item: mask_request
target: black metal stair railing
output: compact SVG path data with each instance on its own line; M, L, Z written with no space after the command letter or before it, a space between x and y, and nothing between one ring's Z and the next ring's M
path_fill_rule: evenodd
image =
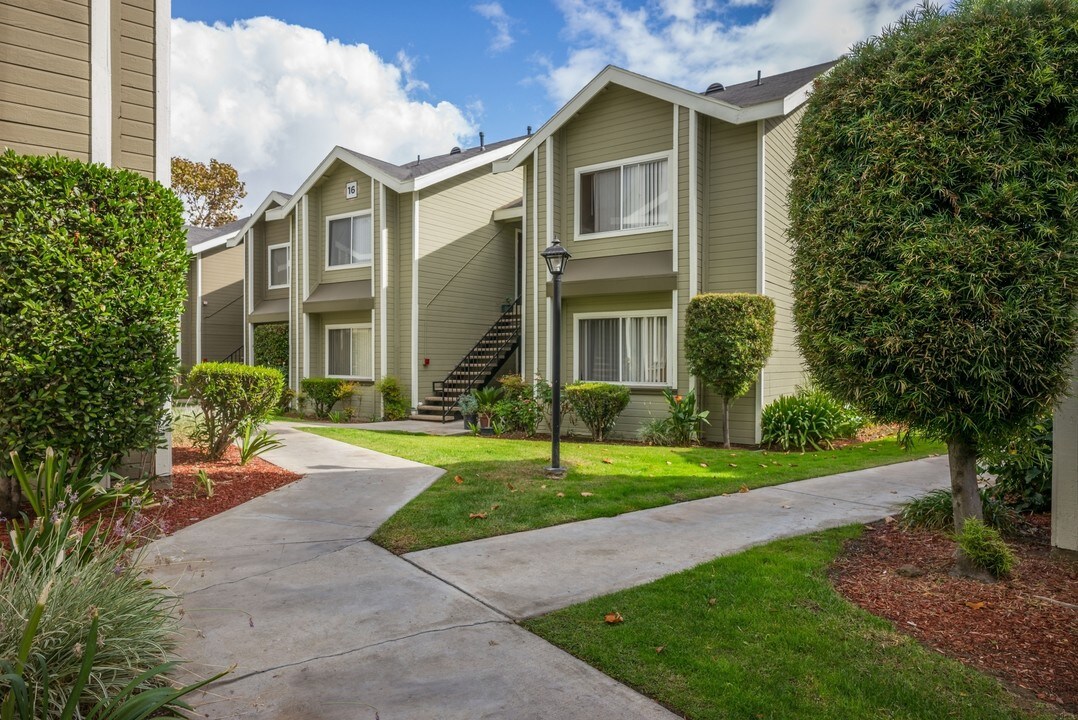
M459 398L474 388L485 386L507 360L520 343L520 300L519 296L449 374L442 380L432 382L432 393L441 398L442 423L446 422Z

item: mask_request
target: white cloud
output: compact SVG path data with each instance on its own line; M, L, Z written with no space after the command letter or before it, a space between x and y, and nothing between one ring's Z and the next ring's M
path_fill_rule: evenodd
M490 52L496 54L507 50L514 44L515 40L510 31L510 27L514 21L505 11L500 2L489 2L473 6L474 11L491 22L494 30L494 34L489 47Z
M761 0L655 0L641 7L631 7L621 0L557 0L566 22L564 33L569 45L568 58L561 64L544 63L545 72L537 79L555 103L564 103L609 63L688 88L702 90L713 82L732 84L754 79L758 69L767 75L834 59L848 50L853 44L876 33L919 4L920 0L780 0L764 4ZM731 9L755 5L765 6L760 15L752 21L739 23Z
M468 113L448 102L426 102L413 96L427 87L415 77L412 60L401 52L394 63L383 60L365 44L348 45L326 37L320 32L263 16L228 25L172 20L171 117L172 153L205 162L212 157L233 164L247 185L246 211L253 210L271 190L293 191L336 144L394 162L404 162L418 155L442 154L476 132Z

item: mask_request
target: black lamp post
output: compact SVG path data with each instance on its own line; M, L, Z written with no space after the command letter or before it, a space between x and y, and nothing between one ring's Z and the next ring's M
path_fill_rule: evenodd
M546 263L553 280L553 309L552 330L553 334L552 353L552 377L551 381L552 395L552 433L551 466L547 470L549 474L559 476L564 475L565 471L560 464L561 389L561 279L571 255L560 243L559 239L555 236L551 245L540 253Z

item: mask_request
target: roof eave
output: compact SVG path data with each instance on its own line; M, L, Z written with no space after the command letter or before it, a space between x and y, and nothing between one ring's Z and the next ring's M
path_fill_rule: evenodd
M419 190L429 187L456 176L484 166L511 154L527 141L522 139L492 151L482 152L472 157L441 169L428 173L417 178L413 182L413 190Z
M234 247L240 243L247 232L266 214L270 211L270 205L273 203L280 205L287 202L288 198L278 191L271 191L246 223L238 230L233 235L227 242L228 247Z

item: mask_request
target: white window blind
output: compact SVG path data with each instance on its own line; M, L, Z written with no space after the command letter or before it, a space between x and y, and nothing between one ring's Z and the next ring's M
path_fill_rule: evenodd
M373 378L372 331L370 327L350 327L348 328L332 328L327 331L327 375L332 376L367 379Z
M581 319L578 324L579 375L581 380L638 384L667 384L668 345L667 316L648 315L617 318Z
M668 161L664 158L590 172L581 173L578 203L581 235L622 230L663 226L669 223L669 194Z

